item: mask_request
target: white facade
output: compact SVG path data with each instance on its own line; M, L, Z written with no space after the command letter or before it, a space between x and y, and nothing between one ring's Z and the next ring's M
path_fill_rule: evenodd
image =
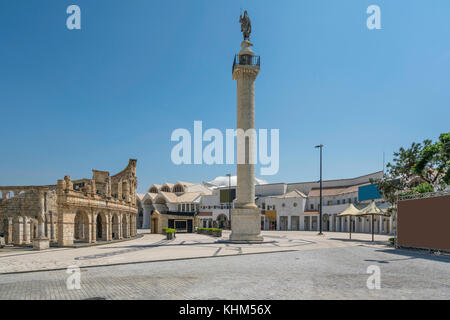
M261 211L261 229L318 231L320 226L319 219L319 182L306 182L304 183L283 183L259 184L255 185L256 204ZM154 185L148 189L152 192L138 196L139 207L143 214L143 221L142 228L150 228L150 216L153 210L181 212L196 212L202 227L212 227L229 228L230 213L233 208L233 203L220 203L220 191L229 189L228 186L215 186L211 183L193 184L178 182L174 184ZM348 179L323 181L323 190L322 231L345 232L350 231L350 219L346 217L340 218L336 216L345 210L350 202L360 209L368 204L358 202L358 186L369 184L369 178L375 179L382 176L382 171L364 176ZM374 225L375 233L394 233L395 221L390 217L376 217ZM352 220L352 232L371 232L371 219L367 217L359 217ZM175 193L160 192L153 193L164 186L170 186ZM376 204L381 208L386 208L389 204L380 201ZM233 185L233 176L231 189L236 189Z

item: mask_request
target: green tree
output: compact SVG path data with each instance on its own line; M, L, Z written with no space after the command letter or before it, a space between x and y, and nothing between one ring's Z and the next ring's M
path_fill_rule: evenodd
M386 171L383 178L377 181L371 181L378 184L378 189L386 200L393 204L393 210L395 211L398 195L406 193L419 193L430 192L443 189L450 184L450 133L442 133L439 137L438 141L434 143L430 140L425 140L421 143L412 143L410 148L405 148L401 147L394 155L392 162L388 163L386 167ZM417 186L409 184L415 178L422 183Z

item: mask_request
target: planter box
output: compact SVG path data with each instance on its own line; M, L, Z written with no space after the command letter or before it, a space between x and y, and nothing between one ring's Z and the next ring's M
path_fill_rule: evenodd
M197 230L198 235L199 234L203 234L216 237L221 237L222 235L222 231L206 230Z
M173 233L167 233L166 235L166 239L169 240L171 240L175 238L175 234Z

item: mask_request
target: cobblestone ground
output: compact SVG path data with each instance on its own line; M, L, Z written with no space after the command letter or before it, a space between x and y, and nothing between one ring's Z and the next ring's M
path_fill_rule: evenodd
M152 262L100 267L81 268L81 289L68 290L66 286L67 274L64 270L9 274L0 275L0 299L450 299L450 258L391 248L381 248L362 244L349 247L326 248L291 252L281 252L234 256L229 256L160 262ZM377 265L381 271L381 289L369 290L365 284L369 276L366 272L369 265Z

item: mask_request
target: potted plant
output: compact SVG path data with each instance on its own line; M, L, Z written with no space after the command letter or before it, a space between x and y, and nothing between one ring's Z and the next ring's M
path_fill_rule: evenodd
M213 228L213 236L217 237L221 237L222 235L222 229L217 228Z
M163 231L166 235L166 239L169 240L171 240L175 238L176 230L171 228L164 228Z

